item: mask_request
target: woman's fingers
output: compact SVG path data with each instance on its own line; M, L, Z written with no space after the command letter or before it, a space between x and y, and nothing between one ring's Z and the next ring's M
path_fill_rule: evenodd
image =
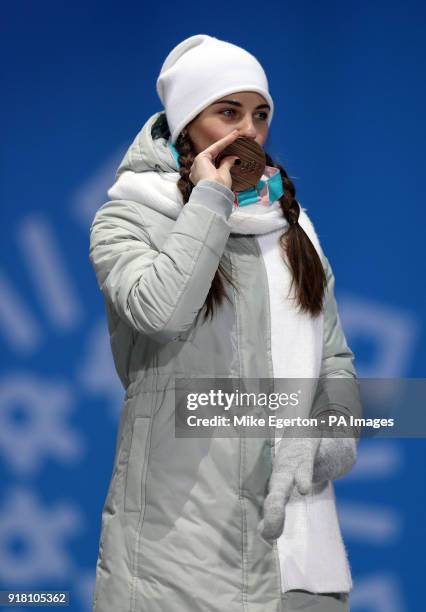
M313 463L307 460L301 463L295 475L295 484L299 493L302 495L305 495L311 490L313 473Z
M300 494L305 495L309 493L312 488L314 464L315 458L320 441L320 438L309 438L305 440L306 444L306 449L302 460L297 467L295 474L295 484Z
M293 474L284 474L276 475L271 479L269 492L264 502L263 513L263 521L260 529L262 534L265 539L277 539L281 534L283 530L285 514L285 508L292 490L294 481Z
M215 159L220 152L228 145L239 137L239 130L234 130L208 147L203 151L203 154L208 154L211 159Z
M263 519L259 528L262 535L265 539L272 540L277 539L281 534L284 528L285 510L286 505L295 486L300 494L305 495L311 492L314 462L320 440L319 438L291 438L282 440L276 454L272 473L269 484L269 493L265 499Z
M239 132L235 130L211 145L201 152L196 156L190 169L189 179L195 186L201 179L206 179L216 181L230 188L232 185L232 178L230 170L238 156L233 155L225 156L217 169L215 166L214 161L219 153L228 145L239 137Z
M230 172L231 169L234 164L236 159L238 159L238 156L226 156L226 157L222 159L218 168L219 174L223 175L222 174L224 168L226 173Z
M267 540L275 540L281 535L284 526L285 512L285 506L277 503L273 498L268 496L265 500L264 507L264 515L259 527L262 537Z

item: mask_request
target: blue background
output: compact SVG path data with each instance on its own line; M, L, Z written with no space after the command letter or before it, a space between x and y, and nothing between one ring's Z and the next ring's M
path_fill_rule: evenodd
M266 70L276 109L266 150L284 165L297 187L297 196L313 221L336 276L336 294L347 339L355 354L359 377L426 377L424 262L425 195L425 4L421 2L325 2L211 3L24 2L18 0L2 8L1 33L2 68L0 329L2 366L0 388L0 589L70 590L72 611L90 610L102 508L111 474L117 422L123 393L112 366L102 299L88 257L88 230L95 211L104 202L120 159L149 116L162 108L154 84L167 53L182 39L203 32L233 42L255 54ZM339 515L355 581L351 601L354 612L399 612L419 609L423 593L425 533L425 440L361 440L357 466L336 487Z

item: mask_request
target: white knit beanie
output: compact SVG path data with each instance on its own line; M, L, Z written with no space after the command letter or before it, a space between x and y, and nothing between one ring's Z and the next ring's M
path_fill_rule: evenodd
M177 45L167 56L162 66L156 85L157 92L164 107L171 134L171 141L173 145L182 129L205 108L218 99L233 92L252 91L262 94L271 107L267 121L269 126L272 119L274 108L273 102L268 90L268 83L266 75L258 60L250 53L238 46L204 34L200 34L189 37Z

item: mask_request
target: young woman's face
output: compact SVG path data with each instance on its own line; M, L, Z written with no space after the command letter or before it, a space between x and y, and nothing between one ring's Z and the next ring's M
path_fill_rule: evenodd
M269 105L263 96L255 92L238 92L224 96L211 104L185 127L194 145L197 154L235 129L239 130L241 136L251 138L261 145L266 141L268 133L268 125L267 120L270 109Z

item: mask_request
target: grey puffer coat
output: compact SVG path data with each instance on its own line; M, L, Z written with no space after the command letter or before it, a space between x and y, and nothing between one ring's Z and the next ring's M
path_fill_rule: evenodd
M174 401L175 377L208 377L273 378L267 280L256 236L231 234L228 219L232 209L232 192L220 184L201 180L177 218L133 199L111 199L97 211L90 231L90 259L105 300L106 314L115 367L125 389L112 477L103 510L93 609L98 612L280 612L281 592L297 586L282 583L277 546L262 539L257 530L271 470L271 442L260 438L175 438ZM153 174L161 181L177 168L164 137L158 132L158 112L143 127L128 150L116 174L128 171ZM324 314L324 340L321 378L336 372L354 378L353 356L342 333L333 293L334 278L327 259L323 258L329 284ZM225 300L212 321L194 320L201 309L220 261L226 266L241 289L238 294L227 284L230 301ZM343 567L343 583L333 589L333 575L319 591L350 590L352 583L342 541L330 543L330 555L337 556ZM356 401L345 404L330 397L329 402L348 414L356 412ZM332 497L328 511L334 524L333 539L341 538Z

